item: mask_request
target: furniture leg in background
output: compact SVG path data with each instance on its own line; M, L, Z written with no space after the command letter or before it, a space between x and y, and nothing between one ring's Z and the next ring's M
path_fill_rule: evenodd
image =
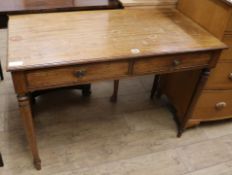
M76 85L77 89L81 89L82 91L82 95L85 97L89 97L91 94L91 84L86 84L77 86Z
M118 90L119 84L119 80L114 80L114 87L113 94L110 99L112 103L113 102L117 102Z
M2 29L7 28L7 24L8 20L7 14L3 13L5 14L0 14L0 29Z
M1 61L0 64L0 79L3 80L4 79L3 72L1 64Z
M160 88L158 88L159 86L160 75L155 75L154 78L153 84L150 97L152 100L155 94L158 96L156 97L159 97L161 96ZM113 93L110 99L112 103L113 102L117 102L118 94L119 84L119 80L114 80L114 88Z
M160 96L157 90L159 89L159 85L160 75L155 75L152 88L151 91L150 99L151 98L152 100L155 94L158 96Z
M0 167L3 167L4 165L1 153L0 154Z

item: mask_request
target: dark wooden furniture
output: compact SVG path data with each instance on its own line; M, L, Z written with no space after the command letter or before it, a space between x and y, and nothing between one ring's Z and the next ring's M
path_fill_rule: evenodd
M162 94L166 95L171 103L174 104L175 111L177 118L177 120L183 129L199 125L202 122L207 122L232 118L232 101L231 103L232 95L232 1L226 0L196 0L192 1L186 0L179 0L177 7L180 11L191 19L199 24L219 39L226 43L230 48L223 51L220 57L216 68L211 71L208 81L202 87L202 91L199 95L199 97L196 101L196 105L192 109L191 114L187 121L188 122L183 122L182 114L184 114L186 108L190 108L185 101L191 101L191 97L187 94L195 90L192 88L197 84L200 71L196 71L185 73L178 73L160 76L160 86L159 95ZM181 101L178 96L186 96L186 99Z
M73 11L92 10L111 9L115 9L122 8L122 7L121 3L117 0L3 0L1 1L0 2L0 28L3 28L7 26L8 17L6 17L10 14L22 14L52 12L56 12Z
M3 80L4 78L2 66L0 61L0 79Z
M4 165L4 164L1 153L0 154L0 167L3 167Z
M189 117L190 111L195 105L203 86L207 80L210 69L215 66L221 52L226 46L208 32L176 10L112 10L58 13L38 14L30 15L10 16L9 22L8 41L8 69L11 73L18 99L19 107L36 169L41 169L41 161L39 155L32 115L30 99L30 94L39 90L45 90L58 87L63 87L87 83L109 79L113 80L122 78L147 74L163 74L186 71L199 70L201 73L198 78L198 83L194 88L194 92L189 92L192 100L187 103L189 107L181 117L186 121ZM179 96L180 100L185 97Z

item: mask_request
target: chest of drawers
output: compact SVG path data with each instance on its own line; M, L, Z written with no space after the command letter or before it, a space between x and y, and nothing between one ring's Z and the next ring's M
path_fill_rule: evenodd
M191 110L190 118L177 118L183 129L194 126L206 121L218 120L232 118L232 47L232 2L225 0L196 0L192 1L186 0L178 0L177 9L209 31L215 36L228 45L229 48L223 51L219 59L217 66L211 72L208 80L202 88L202 91ZM164 89L162 93L167 95L170 101L175 101L175 109L179 117L183 110L190 107L185 105L187 101L191 100L191 96L182 97L182 100L178 99L182 96L185 96L186 93L182 91L183 89L187 92L195 90L195 85L198 81L197 76L200 72L196 71L193 73L187 72L161 76L161 85ZM188 84L178 83L180 79L185 79Z

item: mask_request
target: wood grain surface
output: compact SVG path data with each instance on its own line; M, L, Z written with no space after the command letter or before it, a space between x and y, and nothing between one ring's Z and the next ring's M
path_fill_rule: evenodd
M210 120L216 120L220 119L231 118L232 109L231 106L232 106L231 99L232 95L231 94L232 91L230 90L219 91L211 90L204 90L200 97L199 98L192 116L193 119Z
M220 0L196 0L192 1L188 0L179 0L178 3L177 7L181 12L206 29L215 36L220 39L224 36L224 32L228 24L228 21L230 17L231 13L231 8L228 4L224 3Z
M8 51L8 71L23 69L31 69L35 68L59 66L65 65L114 60L150 56L208 50L225 48L225 45L198 25L187 18L176 10L151 10L116 10L102 11L74 12L43 14L38 14L14 16L10 16L8 42L9 46Z
M205 89L210 90L227 90L232 89L232 63L230 62L222 62L218 63L216 68L212 70L212 72L206 85Z

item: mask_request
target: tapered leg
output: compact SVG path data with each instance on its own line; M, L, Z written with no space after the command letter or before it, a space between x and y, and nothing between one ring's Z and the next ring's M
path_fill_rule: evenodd
M1 64L1 61L0 64L0 77L2 81L4 79L3 72Z
M154 78L153 84L150 97L152 100L155 94L155 92L156 94L159 86L160 75L159 77L159 75L155 75Z
M177 133L177 137L180 138L185 130L183 127L178 127Z
M119 80L114 80L114 89L113 94L110 99L112 103L113 102L117 102L118 90L119 84Z
M34 162L34 165L37 170L40 170L41 168L41 160L40 160L38 151L36 137L35 133L33 120L32 118L31 103L30 99L28 95L24 95L22 96L18 96L18 99L20 111L24 126L26 133L27 138L30 148L31 149Z

